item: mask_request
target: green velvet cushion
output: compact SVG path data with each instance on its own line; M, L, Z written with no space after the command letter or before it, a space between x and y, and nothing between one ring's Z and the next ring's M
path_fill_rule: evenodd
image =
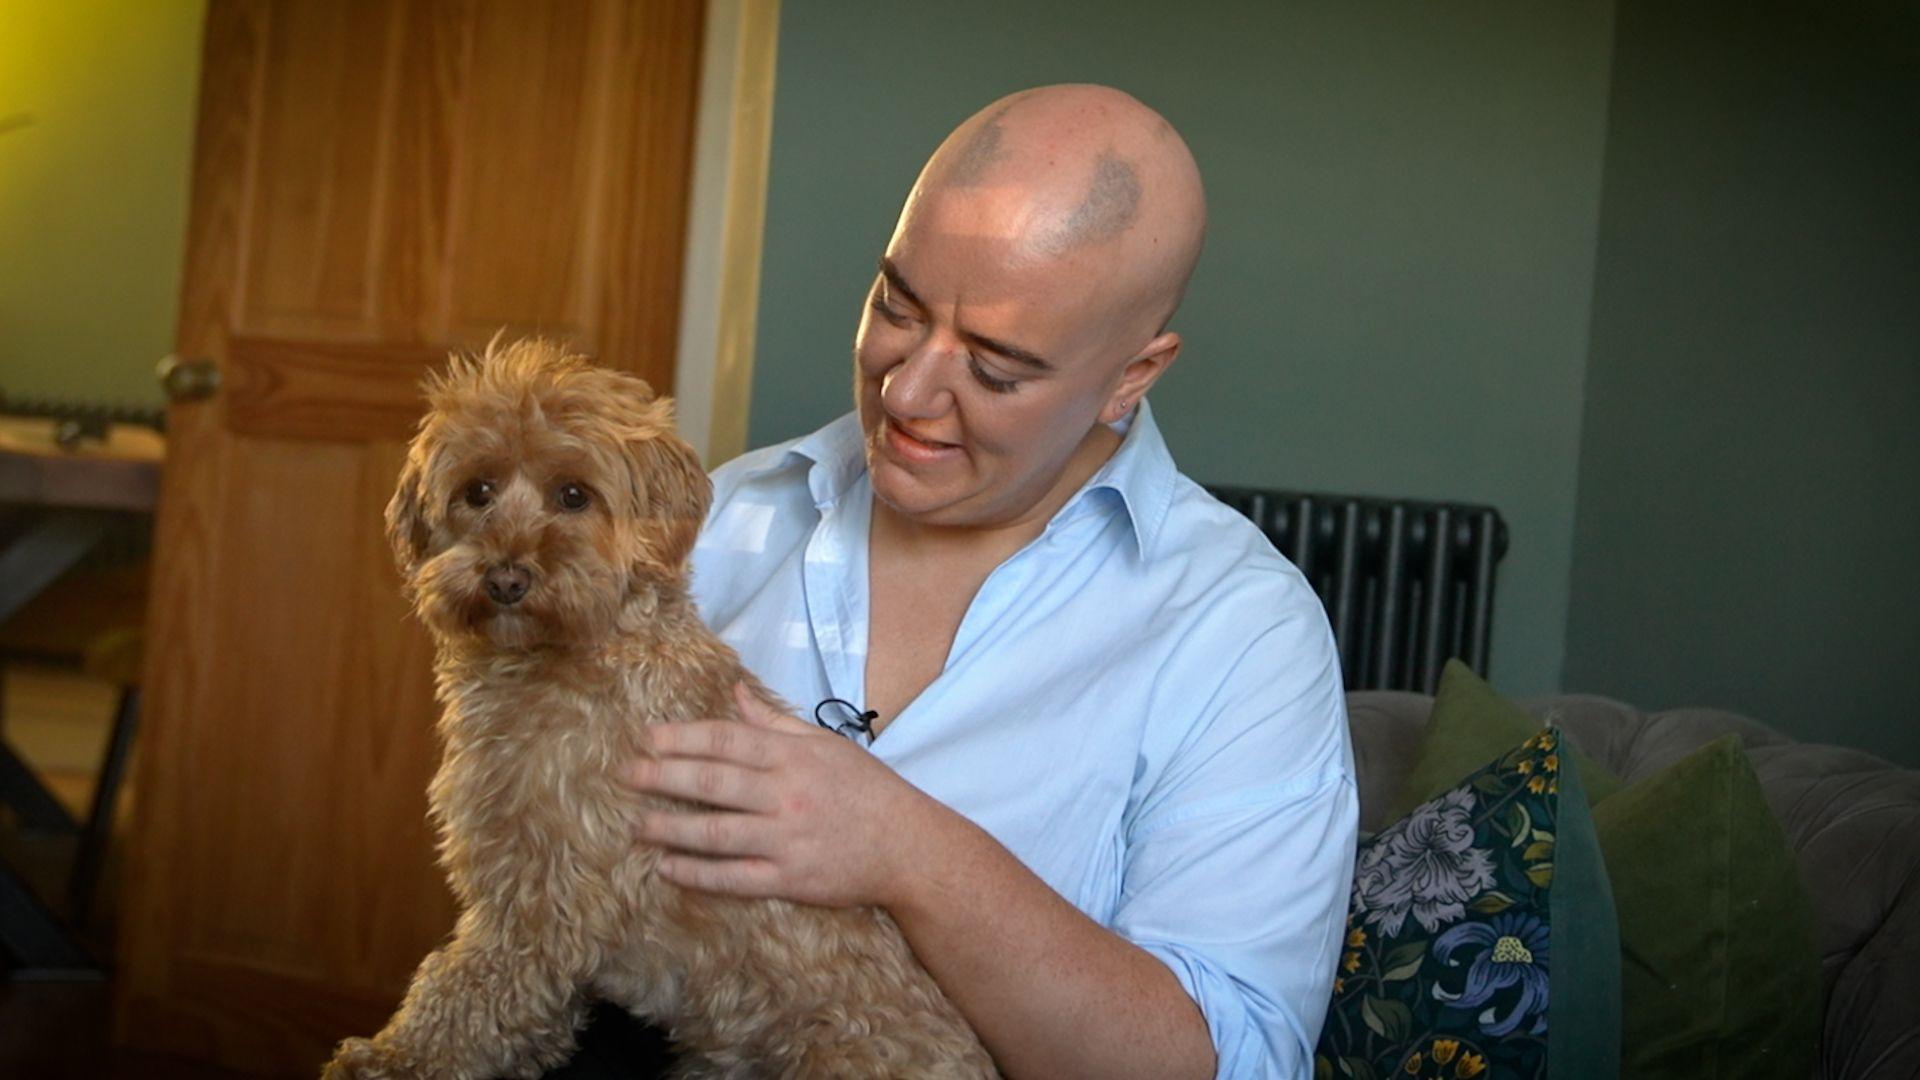
M1500 695L1457 658L1446 663L1415 761L1386 817L1395 821L1418 805L1450 787L1491 758L1541 730L1541 723ZM1580 750L1572 750L1591 806L1621 789L1621 782Z
M1819 977L1812 908L1785 835L1763 800L1757 779L1736 741L1730 737L1704 747L1673 767L1623 790L1611 777L1589 785L1595 823L1620 921L1624 1023L1623 1077L1776 1076L1800 1080L1811 1073L1817 1048ZM1456 661L1444 673L1434 712L1398 802L1414 806L1453 785L1473 766L1460 763L1490 743L1538 729L1532 719ZM1605 776L1576 753L1582 777Z
M1622 1076L1638 1078L1776 1077L1800 1080L1812 1074L1817 1052L1820 984L1812 907L1783 830L1765 802L1758 779L1733 735L1711 743L1654 777L1629 787L1593 810L1606 861L1613 870L1624 952L1622 970L1627 1038Z
M1334 998L1316 1051L1316 1077L1379 1080L1424 1077L1452 1080L1557 1080L1614 1075L1619 1065L1620 1001L1618 926L1577 766L1561 756L1561 734L1552 728L1533 735L1361 845Z

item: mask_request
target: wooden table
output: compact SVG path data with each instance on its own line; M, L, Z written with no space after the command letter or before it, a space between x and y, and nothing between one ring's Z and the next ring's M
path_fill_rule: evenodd
M11 527L0 539L0 622L13 615L80 561L109 530L116 514L153 512L157 502L166 443L158 431L131 425L112 425L105 440L88 440L69 450L55 441L55 420L0 416L0 513ZM0 949L14 978L38 974L71 975L97 969L93 959L11 868L0 861ZM13 809L24 827L73 833L78 825L0 735L0 799Z
M148 428L113 424L105 441L90 440L69 451L54 441L55 421L0 416L0 507L27 515L29 526L0 549L0 622L5 620L78 561L99 538L108 520L103 511L151 513L157 504L165 437Z

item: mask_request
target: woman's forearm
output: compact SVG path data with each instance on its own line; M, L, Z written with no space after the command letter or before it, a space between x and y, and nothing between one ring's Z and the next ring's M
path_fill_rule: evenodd
M1038 878L986 832L936 803L926 829L931 840L885 904L917 955L978 1034L1008 1077L1211 1077L1216 1055L1204 1017L1169 968L1150 954L1089 919Z

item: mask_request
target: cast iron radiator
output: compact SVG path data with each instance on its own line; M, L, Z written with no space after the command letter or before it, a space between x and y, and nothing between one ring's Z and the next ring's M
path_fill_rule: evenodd
M1490 507L1232 487L1208 487L1215 496L1253 521L1279 550L1302 571L1325 605L1337 644L1346 689L1409 689L1432 694L1445 660L1456 656L1484 675L1487 669L1496 566L1508 548L1508 531L1498 512Z

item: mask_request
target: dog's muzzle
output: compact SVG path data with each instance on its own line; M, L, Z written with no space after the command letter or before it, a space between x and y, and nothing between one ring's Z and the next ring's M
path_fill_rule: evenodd
M514 605L525 596L531 586L531 575L526 569L511 563L489 567L484 576L485 589L489 598L497 604L504 606Z

